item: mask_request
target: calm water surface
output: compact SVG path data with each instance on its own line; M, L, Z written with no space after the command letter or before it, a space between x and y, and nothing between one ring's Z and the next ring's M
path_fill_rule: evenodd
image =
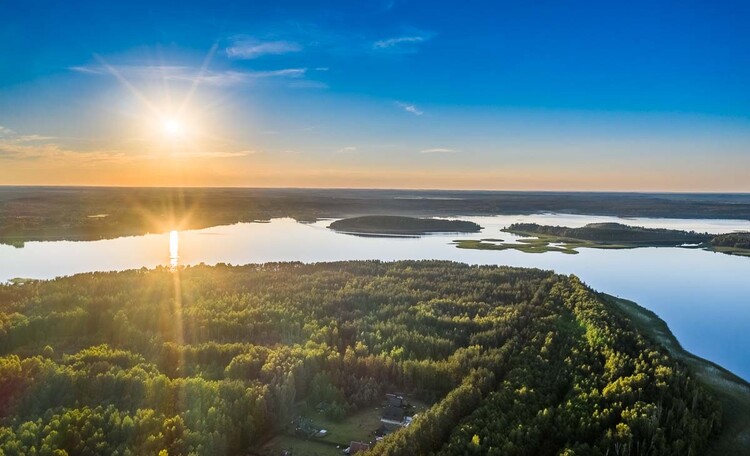
M442 234L413 238L383 238L361 237L336 233L326 228L330 221L302 224L289 219L276 219L268 223L239 224L198 230L85 242L29 242L22 248L0 245L0 282L16 277L46 279L83 272L119 270L166 265L214 264L218 262L237 264L274 261L299 261L310 262L361 259L399 260L404 259L445 259L477 264L496 264L551 269L563 274L576 274L595 289L632 300L654 311L665 320L684 347L694 353L717 363L750 380L750 259L693 249L667 248L645 248L626 250L580 249L578 256L556 253L530 254L512 250L490 251L459 249L449 243L455 239L500 238L509 242L519 238L498 230L514 222L533 222L577 227L587 223L615 221L638 226L673 228L717 233L750 229L750 221L728 220L622 219L607 217L554 214L540 214L525 216L461 217L484 226L483 232L469 235Z

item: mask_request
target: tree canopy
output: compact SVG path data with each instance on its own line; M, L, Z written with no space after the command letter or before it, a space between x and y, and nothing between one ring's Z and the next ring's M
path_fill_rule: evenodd
M698 386L686 368L636 331L627 318L605 304L578 279L534 269L466 265L436 261L382 263L367 261L316 264L280 263L234 267L225 265L87 274L53 280L0 286L0 454L77 455L195 454L246 454L287 425L300 401L329 402L343 416L382 400L385 391L402 391L435 404L406 427L376 444L369 454L638 455L698 455L719 427L720 412L715 401Z

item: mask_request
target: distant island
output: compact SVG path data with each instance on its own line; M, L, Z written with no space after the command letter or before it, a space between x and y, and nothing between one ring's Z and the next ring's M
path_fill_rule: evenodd
M553 242L586 241L613 247L662 246L678 246L686 244L700 244L710 240L714 237L709 234L669 229L655 228L647 228L616 223L591 223L579 228L572 228L560 226L551 226L532 223L514 223L502 231L522 235L534 235L549 236L557 239Z
M330 229L341 232L371 235L419 235L442 232L469 233L480 231L481 226L473 222L458 220L453 220L382 215L373 215L348 218L335 221L328 225Z
M750 256L750 233L743 232L715 235L690 231L632 226L616 223L593 223L577 228L543 225L532 223L514 223L502 231L527 237L514 243L493 241L489 239L475 240L460 240L454 241L459 248L465 248L487 250L502 250L513 249L529 253L539 253L551 251L573 254L578 253L576 249L583 247L605 249L627 249L641 247L672 247L701 248L712 251L743 256Z

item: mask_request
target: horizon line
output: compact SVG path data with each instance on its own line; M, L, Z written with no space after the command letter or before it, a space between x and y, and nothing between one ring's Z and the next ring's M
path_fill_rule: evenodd
M419 188L397 187L335 187L295 186L190 186L126 185L90 185L82 184L78 185L40 184L0 184L0 189L15 188L52 188L107 189L179 189L246 190L343 190L370 191L437 192L488 193L538 193L621 194L652 194L675 195L745 195L750 196L750 191L695 191L663 190L533 190L505 189L478 189L456 188Z

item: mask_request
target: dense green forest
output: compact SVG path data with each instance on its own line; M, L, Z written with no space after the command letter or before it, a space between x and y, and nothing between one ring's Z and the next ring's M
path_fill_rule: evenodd
M711 242L714 246L732 247L746 249L750 249L750 233L746 232L737 232L735 233L728 233L719 235L713 238Z
M716 401L695 382L686 368L635 329L628 319L575 278L532 269L467 265L436 261L386 263L368 261L312 264L280 263L234 267L226 265L86 274L61 279L0 286L0 455L248 454L285 429L302 403L329 402L341 419L382 401L385 392L396 390L434 404L411 424L374 445L372 455L699 455L719 430L721 413Z
M591 223L579 228L573 228L561 226L551 226L532 223L514 223L504 230L511 233L522 234L530 234L552 236L562 239L583 240L614 244L655 245L674 246L691 243L701 243L711 240L713 236L709 234L670 229L656 228L648 228L626 225L618 223Z
M382 216L365 216L342 219L331 223L328 228L338 231L365 234L402 235L414 235L441 232L454 232L458 233L477 232L481 230L481 226L473 222L468 221L409 217L380 215Z

